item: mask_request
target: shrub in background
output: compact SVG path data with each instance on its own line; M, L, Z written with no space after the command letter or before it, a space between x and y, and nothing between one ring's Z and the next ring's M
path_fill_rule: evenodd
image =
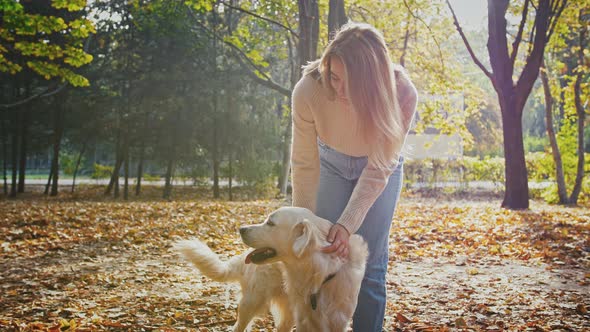
M112 176L114 170L113 166L100 165L100 164L95 163L93 166L93 173L91 174L91 178L94 179L101 179L108 178Z

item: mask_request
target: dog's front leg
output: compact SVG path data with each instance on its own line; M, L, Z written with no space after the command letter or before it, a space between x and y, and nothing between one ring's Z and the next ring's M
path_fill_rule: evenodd
M279 299L275 301L275 305L271 309L275 323L278 332L291 332L295 323L294 319L291 305L289 303L288 299L285 297Z
M254 317L256 316L257 312L264 308L264 301L260 301L260 299L244 294L240 301L238 308L238 316L233 331L238 332L249 331L249 326Z
M250 322L251 321L243 317L245 316L239 312L238 313L238 317L235 324L233 328L233 332L243 332L248 330L249 332L248 326Z
M294 324L294 321L291 316L289 319L281 319L277 326L277 331L280 332L291 332L293 328Z

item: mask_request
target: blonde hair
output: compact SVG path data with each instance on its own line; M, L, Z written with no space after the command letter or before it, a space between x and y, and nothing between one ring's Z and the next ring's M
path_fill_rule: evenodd
M388 49L381 33L371 25L362 23L349 22L341 27L336 33L325 49L320 59L309 63L304 68L303 75L321 76L322 84L328 93L329 99L334 100L336 93L332 86L330 73L331 59L335 56L339 57L344 65L346 80L345 93L353 109L359 116L359 131L371 148L369 156L372 165L381 168L390 168L396 164L404 141L405 133L402 124L402 116L397 96L396 81L393 63L391 62Z

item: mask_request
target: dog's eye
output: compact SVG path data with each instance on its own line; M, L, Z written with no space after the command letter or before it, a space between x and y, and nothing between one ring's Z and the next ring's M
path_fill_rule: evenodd
M267 223L267 225L273 227L271 226L275 226L275 223L270 220L268 220Z

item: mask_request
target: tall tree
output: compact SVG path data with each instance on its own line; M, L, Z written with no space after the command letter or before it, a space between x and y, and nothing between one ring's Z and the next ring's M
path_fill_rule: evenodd
M556 35L549 44L544 67L541 74L546 116L546 129L551 148L551 152L555 166L555 173L557 185L558 200L559 204L576 204L581 191L584 174L584 135L586 112L589 90L588 84L590 71L586 53L589 40L588 31L590 0L581 0L571 4L563 11L562 18L556 28ZM559 116L554 116L555 111L559 111ZM571 187L571 194L568 195L568 187Z
M521 20L509 51L507 13L510 4L510 0L488 0L488 50L491 67L491 72L474 54L449 1L446 0L457 29L471 55L473 60L490 80L498 96L502 117L504 153L505 159L505 195L501 207L512 209L527 209L529 205L528 179L524 154L522 119L523 109L539 73L545 49L561 14L567 4L567 0L526 0L520 8ZM516 72L516 61L519 56L519 48L523 42L524 33L527 27L527 21L532 17L534 21L529 25L528 36L529 46L526 52L525 63L519 76ZM529 10L535 11L531 16ZM515 83L513 77L518 77Z
M3 185L3 191L4 195L8 195L7 167L8 153L7 154L8 146L7 142L8 140L8 132L5 117L6 119L6 112L0 114L0 140L2 140L2 176L1 174Z
M345 10L345 5L344 0L329 0L328 27L328 32L329 36L347 22L347 18Z
M53 152L51 162L51 166L47 185L45 190L45 194L50 194L50 196L58 196L59 164L59 158L64 129L64 105L55 97L53 97L53 108L54 112L53 117Z

